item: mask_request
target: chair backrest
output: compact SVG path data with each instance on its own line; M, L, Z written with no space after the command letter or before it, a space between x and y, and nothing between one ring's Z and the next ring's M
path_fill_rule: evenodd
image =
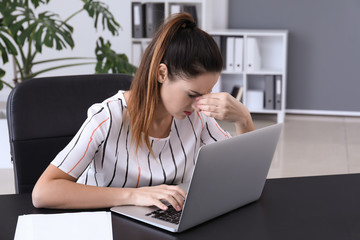
M27 80L17 85L10 94L7 103L7 119L8 123L11 153L11 157L14 165L15 183L16 193L26 193L31 192L37 180L45 169L53 159L66 145L73 137L79 129L87 116L87 110L92 104L101 102L107 98L115 94L120 90L127 90L130 88L132 77L124 74L94 74L92 75L63 76L39 78Z

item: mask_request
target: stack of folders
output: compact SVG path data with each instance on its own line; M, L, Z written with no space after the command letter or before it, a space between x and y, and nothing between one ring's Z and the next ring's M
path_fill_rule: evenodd
M226 59L225 57L226 63L226 70L229 71L242 72L243 70L243 38L239 37L227 37L226 40Z
M241 72L244 70L243 61L244 63L243 56L244 42L244 38L242 37L224 36L213 36L213 37L215 41L218 45L219 49L221 52L224 62L224 67L223 65L224 70L232 72Z
M158 28L162 23L164 19L164 3L148 3L132 2L132 34L133 38L152 38L155 34Z
M273 109L277 110L281 110L281 106L282 84L281 76L279 75L266 75L265 78L265 99L264 97L265 102L264 105L265 109L269 109L269 110Z
M149 2L150 3L132 2L132 34L133 38L152 38L164 20L165 7L165 3ZM181 12L187 12L191 14L196 22L198 22L197 11L195 5L190 5L170 4L170 14L173 14Z

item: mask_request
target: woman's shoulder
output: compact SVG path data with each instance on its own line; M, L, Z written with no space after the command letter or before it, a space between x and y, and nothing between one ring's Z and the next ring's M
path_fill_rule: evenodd
M124 95L125 91L123 90L118 91L115 95L114 95L106 99L102 102L103 105L107 105L109 103L116 102L120 103L125 107L127 106L126 101Z
M124 96L124 92L125 91L121 90L112 96L99 103L96 103L91 106L88 111L88 115L92 115L100 111L106 112L109 115L116 115L119 113L124 113L126 109L126 102Z

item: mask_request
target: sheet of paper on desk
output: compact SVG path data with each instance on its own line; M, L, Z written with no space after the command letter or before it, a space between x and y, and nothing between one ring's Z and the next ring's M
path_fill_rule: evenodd
M81 240L99 240L97 239L106 240L113 240L112 231L111 212L80 212L78 213L50 214L32 214L19 216L18 219L14 240L49 240L47 239L56 240L72 239Z

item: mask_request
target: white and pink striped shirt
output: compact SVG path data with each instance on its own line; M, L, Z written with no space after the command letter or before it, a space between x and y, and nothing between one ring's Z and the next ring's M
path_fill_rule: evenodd
M172 124L169 136L161 139L150 137L150 141L156 160L145 145L139 147L137 153L132 141L128 121L123 121L123 117L126 113L126 102L122 90L117 94L100 104L94 104L88 111L88 117L78 132L70 142L53 160L52 164L77 179L79 183L98 186L125 187L133 187L152 186L162 184L177 184L189 181L195 165L196 155L201 145L225 139L231 137L229 133L220 128L215 119L206 116L199 112L195 112L184 119L180 120L173 118Z

